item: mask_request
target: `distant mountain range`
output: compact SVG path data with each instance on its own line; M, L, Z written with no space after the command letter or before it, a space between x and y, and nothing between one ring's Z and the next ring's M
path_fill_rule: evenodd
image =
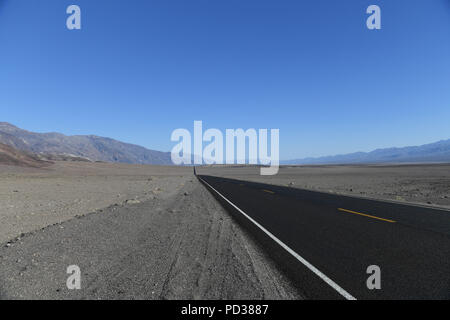
M92 161L118 162L122 163L168 165L172 164L170 154L170 152L162 152L147 149L143 147L118 141L113 139L101 137L93 135L83 135L67 136L60 133L37 133L26 131L6 122L0 122L0 143L10 146L18 150L34 153L38 155L44 154L47 159L54 160L65 156L73 158L77 157L88 159Z
M379 149L369 152L359 152L347 154L314 158L308 158L285 161L282 161L282 164L338 164L391 163L403 163L434 162L450 162L450 139L419 146L414 146L398 148L391 148Z
M91 135L83 135L67 136L60 133L36 133L24 130L6 122L0 122L0 145L0 162L5 163L33 166L41 166L43 160L52 161L60 160L73 161L98 161L137 164L172 165L170 152L163 152L147 149L141 146L122 142L113 139ZM408 147L379 149L369 152L359 152L347 154L314 158L309 158L281 161L283 165L304 164L338 164L397 163L432 162L450 162L450 139L429 144ZM10 150L7 146L14 148Z

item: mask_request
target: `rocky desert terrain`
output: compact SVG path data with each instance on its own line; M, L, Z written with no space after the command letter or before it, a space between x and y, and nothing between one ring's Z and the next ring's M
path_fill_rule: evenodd
M192 169L177 167L149 166L83 162L68 162L62 161L43 168L34 168L0 165L0 201L2 205L0 209L0 242L4 242L19 234L24 233L72 218L76 216L99 210L112 205L119 205L127 201L131 202L144 201L176 191L180 184L185 183L187 179L192 179Z

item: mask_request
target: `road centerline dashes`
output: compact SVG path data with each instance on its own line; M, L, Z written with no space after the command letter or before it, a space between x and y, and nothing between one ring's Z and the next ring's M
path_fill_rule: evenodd
M355 214L362 216L364 216L370 218L379 220L391 223L396 223L396 221L388 219L378 217L371 215L370 215L363 213L350 210L341 208L338 208L339 211Z

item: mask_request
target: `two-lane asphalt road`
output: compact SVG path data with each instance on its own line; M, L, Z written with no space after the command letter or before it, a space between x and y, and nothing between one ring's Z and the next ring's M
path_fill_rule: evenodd
M198 177L232 214L251 229L283 267L296 279L305 295L311 298L383 299L450 299L450 212L445 210L351 197L216 177L199 175ZM374 265L381 269L381 289L368 289L367 280L372 273L367 273L367 268Z

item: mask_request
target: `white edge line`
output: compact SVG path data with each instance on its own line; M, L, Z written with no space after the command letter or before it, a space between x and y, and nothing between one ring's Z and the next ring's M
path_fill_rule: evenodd
M340 294L348 300L358 300L328 277L306 260L298 254L276 237L270 232L257 222L249 216L243 211L224 196L203 179L199 177L197 177L201 180L231 205L253 223L264 232L277 243L281 246L293 256L310 270L319 277Z

